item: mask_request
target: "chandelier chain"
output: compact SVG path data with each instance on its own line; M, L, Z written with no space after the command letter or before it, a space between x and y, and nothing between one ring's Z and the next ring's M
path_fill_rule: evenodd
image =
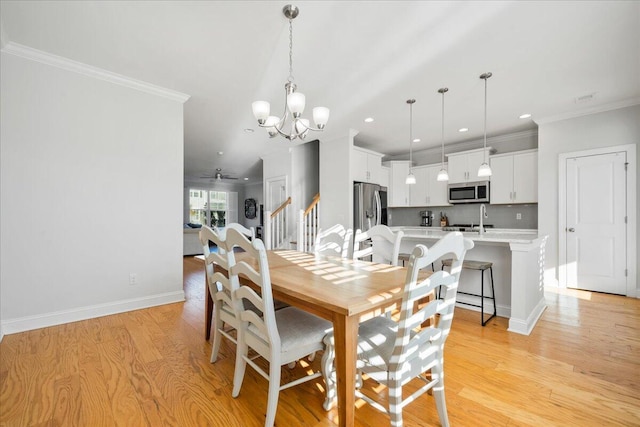
M294 81L293 72L292 48L293 44L293 37L292 32L293 34L292 25L292 19L289 19L289 75L288 79L289 83Z

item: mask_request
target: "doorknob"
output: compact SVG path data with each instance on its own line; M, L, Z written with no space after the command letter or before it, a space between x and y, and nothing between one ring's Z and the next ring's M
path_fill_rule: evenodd
M570 232L575 232L575 228L568 228L567 231Z

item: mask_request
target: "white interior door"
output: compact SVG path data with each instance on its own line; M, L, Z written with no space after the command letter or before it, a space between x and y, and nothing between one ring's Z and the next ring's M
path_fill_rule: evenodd
M618 152L598 155L566 158L566 267L568 287L625 295L626 291L626 178L625 166L626 160L626 152Z
M286 199L286 178L279 178L281 179L272 180L268 181L268 199L269 203L266 209L272 212L280 206Z

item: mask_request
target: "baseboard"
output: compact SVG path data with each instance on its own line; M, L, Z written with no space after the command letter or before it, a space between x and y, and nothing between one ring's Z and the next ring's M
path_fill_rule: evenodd
M543 297L532 311L526 320L510 318L508 331L525 335L529 335L537 323L547 306L544 298Z
M463 304L464 303L479 304L480 297L474 297L469 295L457 294L457 300L456 307L463 309L480 312L480 307ZM510 306L503 305L497 304L496 309L498 318L499 317L509 318L511 315L511 310ZM493 306L491 301L487 301L484 308L485 310L485 314L492 314Z
M4 335L16 333L73 322L151 307L177 302L181 302L185 300L184 291L172 292L118 301L73 309L47 313L35 316L28 316L20 318L10 319L2 321L0 329Z

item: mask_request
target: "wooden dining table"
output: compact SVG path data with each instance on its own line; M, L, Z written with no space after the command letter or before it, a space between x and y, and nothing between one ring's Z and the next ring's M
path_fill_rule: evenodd
M389 310L401 301L406 278L407 268L356 260L347 260L336 257L322 256L290 250L267 251L273 298L333 322L336 355L335 360L337 387L339 426L354 426L355 391L358 325L361 321ZM207 340L210 334L210 330L213 302L207 290L208 297L205 310L206 332ZM242 254L238 253L236 258L241 260Z

